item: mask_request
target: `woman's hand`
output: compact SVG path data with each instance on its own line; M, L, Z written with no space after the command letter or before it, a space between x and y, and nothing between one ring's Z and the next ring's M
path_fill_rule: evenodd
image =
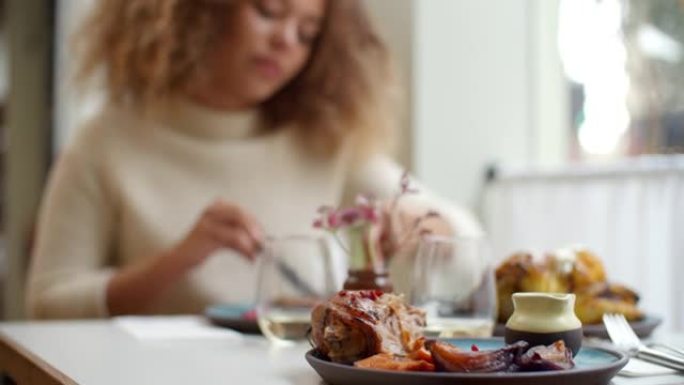
M107 287L107 304L110 315L147 313L156 299L166 290L185 275L187 271L201 263L213 252L221 248L230 248L239 252L250 260L254 259L261 246L263 238L261 228L253 218L236 205L221 201L217 201L206 208L186 237L170 250L121 269L112 277Z
M218 200L206 208L191 230L183 240L173 248L170 255L191 267L198 265L206 259L213 252L221 248L229 248L238 252L248 259L253 260L261 249L263 241L263 232L255 219L238 206L221 200Z
M397 204L390 202L381 205L382 209L380 224L377 235L380 248L382 255L391 258L395 255L403 250L415 250L418 242L421 236L426 233L447 236L453 235L454 231L449 223L437 213L422 207L408 203L401 203Z

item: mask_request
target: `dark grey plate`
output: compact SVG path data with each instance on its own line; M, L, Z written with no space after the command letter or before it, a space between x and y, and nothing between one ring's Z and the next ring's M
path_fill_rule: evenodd
M659 317L651 315L646 315L642 320L629 322L632 327L639 338L645 338L651 335L655 328L657 328L663 320ZM594 337L608 339L609 337L603 324L590 324L586 325L583 325L583 332L585 337ZM494 336L504 336L505 324L496 324L494 332Z
M327 383L333 385L467 385L475 384L512 385L607 385L619 370L626 365L628 358L620 352L608 349L587 347L580 350L579 354L575 357L576 367L572 369L563 371L511 373L475 373L401 372L382 370L362 369L351 366L333 363L315 356L312 351L306 352L306 360ZM446 339L446 341L468 350L473 343L484 350L501 348L504 344L501 338L491 339Z
M232 329L243 333L252 334L260 334L261 332L256 319L250 318L245 318L245 314L249 312L253 309L253 305L241 304L221 304L207 307L205 310L205 315L210 322L215 325Z

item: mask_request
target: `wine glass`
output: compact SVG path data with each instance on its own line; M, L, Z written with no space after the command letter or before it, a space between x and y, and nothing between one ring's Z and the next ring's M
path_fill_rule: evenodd
M482 237L449 237L429 235L421 239L415 261L411 303L426 311L427 323L425 334L432 337L490 337L493 332L497 312L495 278L489 255L487 242Z
M265 243L264 252L260 267L257 294L257 318L260 329L265 336L275 342L283 342L305 340L311 321L311 312L314 306L326 300L335 293L338 288L334 278L329 243L326 238L309 235L291 235L282 237L270 237Z

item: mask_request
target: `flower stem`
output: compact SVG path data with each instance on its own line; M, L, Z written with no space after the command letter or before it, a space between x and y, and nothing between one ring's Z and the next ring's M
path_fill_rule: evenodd
M343 250L347 255L351 255L349 249L340 238L336 232L332 232L333 236L333 237L338 244Z

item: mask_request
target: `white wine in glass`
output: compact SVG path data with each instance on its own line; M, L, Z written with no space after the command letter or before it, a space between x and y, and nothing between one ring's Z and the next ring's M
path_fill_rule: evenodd
M282 343L305 340L311 323L311 311L317 304L326 300L335 293L338 288L334 278L329 243L325 238L306 235L292 235L287 237L269 238L266 242L260 268L257 295L257 317L259 326L263 334L272 341Z

